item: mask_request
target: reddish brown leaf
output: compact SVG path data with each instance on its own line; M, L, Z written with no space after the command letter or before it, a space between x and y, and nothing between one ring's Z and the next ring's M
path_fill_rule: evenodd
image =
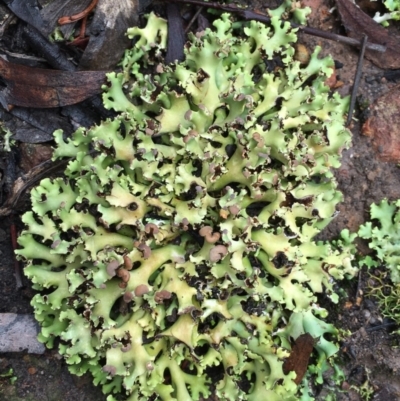
M19 145L20 155L20 166L24 173L28 173L30 171L35 167L46 161L51 160L53 152L52 147L48 144L39 144L23 143Z
M370 107L370 115L368 119L364 124L362 130L363 134L371 137L375 149L380 160L399 163L400 159L400 138L399 134L400 130L400 85L398 85L375 101Z
M91 71L71 72L33 68L8 62L0 57L0 75L6 83L7 87L2 93L4 102L7 104L25 107L42 108L49 108L69 105L78 103L88 98L101 92L101 85L105 83L105 75L106 71Z
M301 382L307 370L310 356L312 352L314 345L314 338L308 333L306 333L301 335L296 339L291 351L290 355L285 361L283 365L283 372L287 374L292 371L296 372L296 377L294 381L297 385Z
M337 8L344 26L349 37L361 40L365 35L369 36L367 41L386 46L386 52L378 52L366 49L365 57L379 67L385 69L389 68L393 69L400 68L400 37L392 32L389 35L389 32L365 13L350 0L336 0Z

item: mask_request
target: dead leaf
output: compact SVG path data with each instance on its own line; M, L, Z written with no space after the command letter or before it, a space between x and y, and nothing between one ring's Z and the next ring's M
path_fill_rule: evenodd
M46 161L51 160L53 153L52 147L48 144L41 144L23 143L19 145L20 155L20 166L24 173L28 173L30 171L35 167Z
M0 75L6 83L6 88L2 93L2 100L3 106L10 105L38 108L48 108L64 106L78 103L94 95L101 93L101 86L106 82L105 75L106 71L89 71L71 72L45 69L33 68L18 64L8 62L0 57Z
M362 133L367 136L371 137L376 152L379 159L383 161L394 162L398 163L400 160L400 138L399 134L400 130L400 85L398 85L376 100L369 108L370 114L362 129Z
M5 111L1 110L0 114L0 118L3 122L6 128L10 130L13 134L12 138L21 142L28 143L40 143L50 141L54 139L53 132L58 129L62 129L66 135L70 135L75 129L68 119L60 115L59 110L40 109L36 109L20 107L14 107L10 112L11 116Z
M392 69L400 68L400 37L392 32L389 34L388 30L384 28L365 13L350 0L336 0L337 9L343 24L349 37L362 40L365 35L369 36L367 41L386 46L386 52L378 52L367 49L364 56L379 67L385 69L389 68Z
M297 385L301 382L307 370L310 356L312 352L314 345L314 338L308 333L306 333L301 335L296 339L291 351L290 355L285 361L283 365L283 372L287 374L292 371L296 372L296 377L294 381Z
M332 74L325 80L325 85L332 89L336 87L338 81L337 78L336 68L334 67Z

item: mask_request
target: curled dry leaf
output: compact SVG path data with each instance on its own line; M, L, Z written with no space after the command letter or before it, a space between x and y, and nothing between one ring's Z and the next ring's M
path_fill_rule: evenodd
M398 134L400 131L400 85L398 85L376 100L370 107L370 114L362 129L362 133L367 136L371 137L375 149L377 153L378 158L383 161L399 163L400 159L400 138Z
M359 7L349 0L336 0L337 9L348 36L360 40L367 34L369 40L367 41L386 46L386 52L378 52L367 49L364 56L379 67L386 69L388 68L393 69L400 68L400 37L394 33L389 34L388 30L384 28L361 10Z

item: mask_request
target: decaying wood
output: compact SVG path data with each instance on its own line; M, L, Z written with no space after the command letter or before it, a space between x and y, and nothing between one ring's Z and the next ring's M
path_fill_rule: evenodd
M88 45L83 54L78 67L81 70L94 70L113 69L120 60L125 50L129 47L130 41L126 34L127 28L137 25L138 5L138 0L100 0L95 9L95 13L88 32L90 37Z

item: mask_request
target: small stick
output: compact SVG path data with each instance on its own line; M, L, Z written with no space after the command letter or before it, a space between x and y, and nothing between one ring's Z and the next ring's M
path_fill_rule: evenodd
M346 123L346 126L349 126L351 122L352 118L358 90L360 81L362 74L362 70L365 52L368 38L366 34L362 40L362 44L357 65L355 77L351 95L350 105Z
M208 3L201 0L166 0L169 1L187 4L191 4L216 9L233 13L248 21L253 20L264 23L270 23L271 19L266 15L260 13L239 8L235 6L230 6L212 2ZM356 39L340 35L310 27L304 26L291 22L290 23L293 28L297 28L304 33L330 40L347 44L357 46L361 46L362 42ZM386 52L386 47L379 44L368 43L367 48L371 50L382 52Z
M98 2L98 0L92 0L88 7L81 12L77 14L70 16L65 16L61 17L57 20L59 25L63 25L74 22L84 18L94 9Z
M200 8L199 6L197 10L189 22L184 32L187 33L190 29L194 22L202 11L204 7L201 6Z
M76 66L68 59L64 53L62 53L59 46L55 44L50 42L34 27L29 25L24 25L22 33L24 38L32 48L38 51L47 61L53 68L60 69L66 71L76 71Z
M389 322L387 323L386 323L376 326L369 327L365 329L368 332L376 331L381 329L391 327L399 325L395 322Z
M85 38L86 27L88 16L86 15L83 19L81 24L80 31L78 38L82 39Z
M23 287L20 264L19 263L14 252L17 248L17 233L15 223L12 223L10 227L11 240L12 244L13 253L14 265L14 272L17 286L17 290Z
M86 30L86 25L88 17L87 14L82 20L79 34L75 39L68 43L66 45L80 47L83 49L85 48L90 38L85 36Z

